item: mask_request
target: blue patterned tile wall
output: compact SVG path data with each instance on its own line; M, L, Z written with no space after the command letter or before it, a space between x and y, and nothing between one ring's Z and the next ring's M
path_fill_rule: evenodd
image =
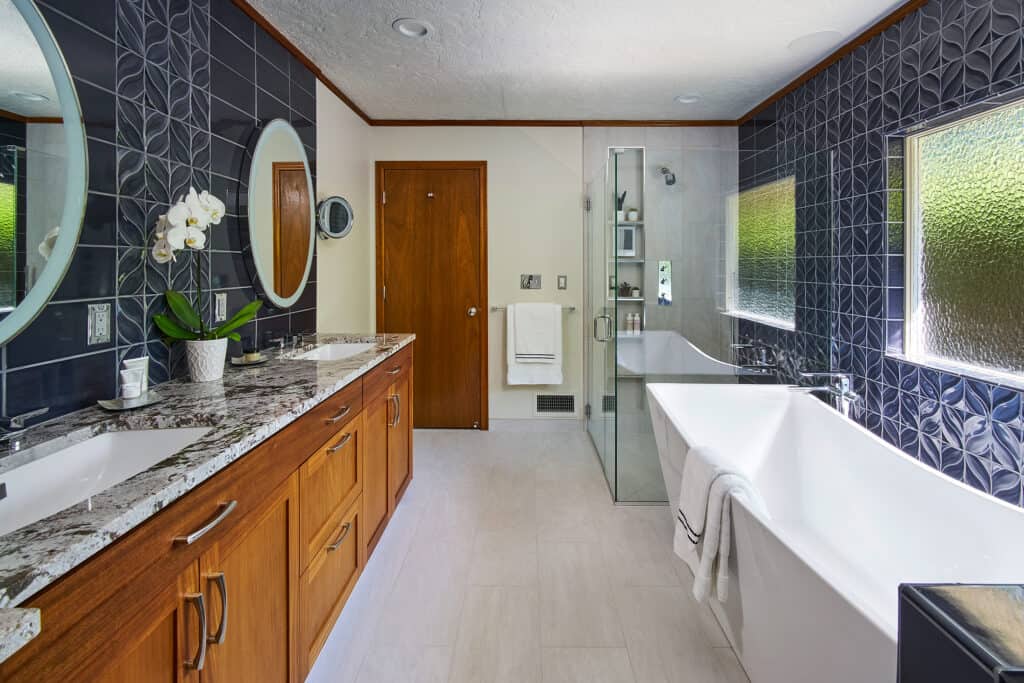
M1012 503L1023 505L1024 444L1021 393L1013 388L910 363L890 353L901 349L902 291L904 267L899 215L889 215L886 168L901 169L902 148L888 137L914 125L1024 86L1022 3L1018 0L933 0L744 124L740 131L740 186L784 174L787 150L832 152L835 217L831 239L829 365L855 375L855 388L865 399L857 420L910 455L955 478ZM740 335L772 341L787 357L787 369L822 363L820 355L808 355L800 340L808 335L798 315L796 332L778 331L751 322L740 325ZM820 257L820 251L798 243L798 251Z
M89 159L89 194L80 243L68 273L52 302L29 328L2 349L3 414L16 415L47 404L51 417L114 395L116 373L122 358L150 354L152 379L159 382L185 373L181 349L165 347L150 318L164 307L162 292L169 287L193 292L196 284L187 259L161 267L148 258L148 240L157 216L192 185L222 197L229 213L213 231L203 270L206 290L227 292L229 309L257 296L243 255L246 205L243 159L257 123L280 117L291 121L301 136L311 163L315 164L316 130L315 76L228 0L40 0L39 4L72 71L86 123ZM316 329L316 284L312 281L298 303L288 311L266 309L242 334L263 335ZM86 345L86 306L100 302L111 303L116 319L110 344Z

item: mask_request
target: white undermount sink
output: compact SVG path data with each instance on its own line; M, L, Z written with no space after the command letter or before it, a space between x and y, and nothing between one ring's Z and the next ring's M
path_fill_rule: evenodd
M6 497L0 499L0 536L42 519L96 495L166 459L204 436L210 427L107 432L99 434L1 474L0 481L6 488Z
M348 358L373 349L376 347L376 343L328 343L320 345L313 349L302 353L296 356L295 359L303 360L334 361Z

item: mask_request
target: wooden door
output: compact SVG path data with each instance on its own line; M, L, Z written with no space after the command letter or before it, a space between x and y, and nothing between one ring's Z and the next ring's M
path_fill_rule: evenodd
M364 456L362 502L364 541L366 545L367 555L373 550L386 525L389 513L388 442L392 403L390 391L386 390L365 400L364 429Z
M308 257L310 238L310 199L304 164L300 162L273 162L273 211L274 291L283 298L290 297L302 283Z
M415 426L429 428L487 428L487 343L486 162L377 162L377 328L379 332L416 332L418 356L429 360L421 364L414 388L416 407Z
M208 657L203 674L203 683L239 682L295 683L299 680L296 663L297 643L298 530L298 476L294 474L270 496L266 505L250 514L251 521L239 524L236 531L215 544L200 559L200 581L207 604L209 645Z
M388 458L389 496L392 511L396 507L412 476L412 435L413 407L410 387L411 372L395 383L389 392L394 398L394 416L389 424L388 445Z
M99 683L198 683L200 674L195 665L199 663L203 645L202 640L205 635L201 630L199 602L206 599L200 594L198 564L193 562L180 576L140 612L147 616L148 624L138 630L139 638L124 644L114 661L95 680ZM123 609L131 609L135 606L124 604Z

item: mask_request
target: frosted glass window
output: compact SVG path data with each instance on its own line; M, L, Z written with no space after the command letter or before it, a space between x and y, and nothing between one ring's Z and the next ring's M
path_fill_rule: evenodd
M1005 373L1024 373L1024 167L1024 103L1019 102L910 139L909 160L911 242L908 256L915 260L909 269L910 313L908 320L908 353Z
M740 192L738 198L738 220L736 240L736 265L732 297L732 307L735 312L792 327L795 319L795 238L796 220L795 197L795 177L791 176Z

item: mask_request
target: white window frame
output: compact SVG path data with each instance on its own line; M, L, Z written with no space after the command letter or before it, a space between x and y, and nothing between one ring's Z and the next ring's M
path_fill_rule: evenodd
M903 352L886 354L920 364L1024 389L1024 376L1014 373L1001 371L987 366L956 361L940 356L929 354L923 351L921 326L923 321L920 301L922 248L921 206L918 200L920 188L920 140L928 136L998 112L1004 109L1021 107L1024 102L1019 99L909 134L904 139L904 299Z

